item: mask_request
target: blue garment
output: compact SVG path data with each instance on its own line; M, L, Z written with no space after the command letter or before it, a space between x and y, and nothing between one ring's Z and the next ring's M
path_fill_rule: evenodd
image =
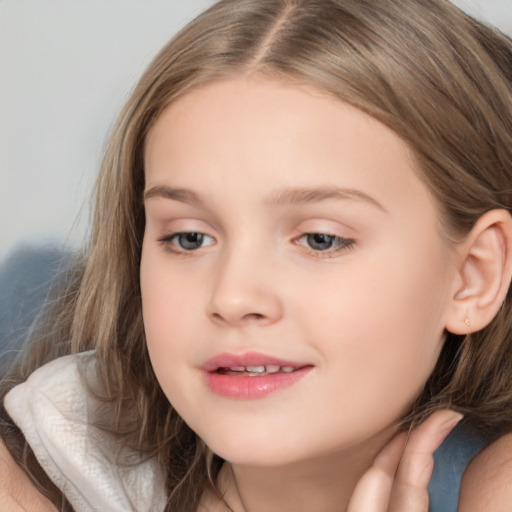
M434 454L435 465L431 481L428 489L430 502L429 512L457 512L459 492L462 476L466 467L474 456L490 442L485 437L480 437L465 431L463 425L457 427L448 437Z
M86 371L90 382L96 382L96 359L91 351L55 359L35 371L27 380L10 391L3 402L7 412L22 431L35 454L48 475L63 492L77 512L90 512L94 510L107 510L111 512L153 512L164 509L166 499L164 489L163 476L155 459L140 459L141 454L125 446L121 452L113 434L94 428L94 412L103 413L81 378L79 368ZM485 437L472 435L461 425L456 428L434 454L435 466L429 489L430 503L429 512L457 512L458 497L462 475L470 460L490 442ZM134 462L126 467L117 464L119 459Z

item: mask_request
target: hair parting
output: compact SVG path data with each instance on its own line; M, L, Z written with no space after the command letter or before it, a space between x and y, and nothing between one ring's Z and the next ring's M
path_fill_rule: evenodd
M107 415L98 414L98 427L115 434L121 446L130 446L146 456L156 458L164 476L168 499L165 511L195 511L204 490L214 491L222 462L182 420L162 392L153 372L145 342L138 274L145 220L143 207L145 139L166 107L188 92L210 82L234 75L259 75L312 86L334 98L349 103L387 125L409 145L417 172L439 206L441 230L452 243L462 240L481 215L492 209L512 209L512 42L503 34L474 20L446 0L221 0L189 24L158 54L140 80L112 132L95 189L95 211L89 245L75 263L64 290L58 284L37 328L32 332L28 350L24 351L2 382L1 396L41 365L64 354L95 350L98 370L97 382L86 381L95 397L111 412ZM437 409L448 407L462 411L470 425L498 433L512 429L512 290L492 323L481 331L465 337L448 333L438 364L401 426L406 430ZM48 481L23 438L2 407L0 431L12 454L46 496L65 511L63 495Z

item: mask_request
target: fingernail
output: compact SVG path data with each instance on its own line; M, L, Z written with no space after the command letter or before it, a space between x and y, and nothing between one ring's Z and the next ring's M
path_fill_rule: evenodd
M440 425L439 430L440 434L443 434L448 435L448 433L452 431L459 422L463 419L464 415L455 411L452 411L452 413L449 419L448 419Z
M434 448L434 452L442 444L451 432L459 422L463 419L463 415L459 413L451 410L449 418L439 425L435 439Z

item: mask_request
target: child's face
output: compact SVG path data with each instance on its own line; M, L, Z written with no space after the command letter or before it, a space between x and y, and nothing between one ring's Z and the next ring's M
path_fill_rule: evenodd
M312 89L259 78L235 78L210 84L188 94L166 110L151 131L146 144L146 229L142 251L141 278L144 320L148 346L154 369L162 388L179 413L216 453L237 464L278 465L347 449L383 434L405 414L433 368L442 345L445 322L457 283L454 251L439 233L436 207L416 172L406 145L388 128L358 110ZM241 366L266 366L267 374L246 373Z

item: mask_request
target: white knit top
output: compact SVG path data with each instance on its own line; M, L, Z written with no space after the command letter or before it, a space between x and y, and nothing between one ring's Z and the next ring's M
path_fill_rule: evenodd
M88 420L97 408L95 401L86 390L79 374L78 363L84 363L88 376L94 377L95 366L93 353L86 353L63 357L47 364L32 374L27 381L19 385L9 392L5 399L5 406L10 416L22 431L42 467L55 484L59 487L77 512L157 512L163 510L166 501L162 476L154 460L142 461L138 454L123 450L122 459L134 461L134 465L126 466L119 464L119 447L114 437L91 425Z

